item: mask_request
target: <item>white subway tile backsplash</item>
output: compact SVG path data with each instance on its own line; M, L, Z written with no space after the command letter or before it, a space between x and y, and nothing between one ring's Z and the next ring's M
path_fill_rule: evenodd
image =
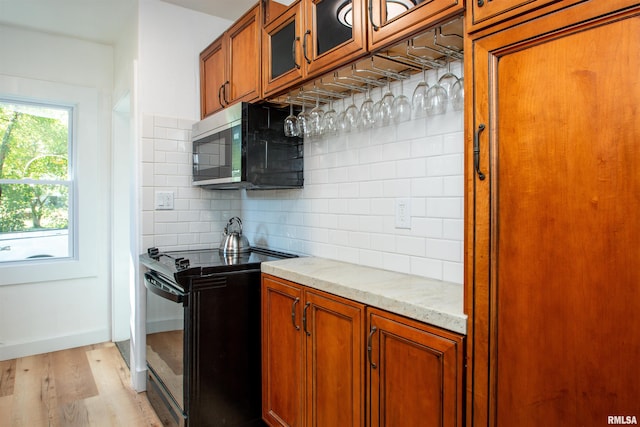
M141 160L143 162L153 162L155 159L154 154L155 156L154 143L152 138L143 138L142 140L140 152Z
M305 142L305 188L293 190L244 191L209 191L191 186L191 166L190 121L149 116L143 119L142 162L143 201L143 242L185 248L217 247L222 229L231 216L241 216L247 236L252 244L301 254L332 258L459 283L463 281L463 243L464 141L462 113L450 111L445 115ZM175 193L176 211L153 211L153 193L160 188L166 188ZM395 229L396 198L411 199L411 229ZM421 76L415 76L404 83L404 92L409 98ZM401 88L395 83L391 88L397 95ZM429 73L429 82L435 81L435 73ZM377 89L373 95L375 101L380 97ZM155 229L146 225L149 221L157 225ZM189 224L187 229L181 228L182 223ZM359 95L355 104L362 103Z
M427 200L427 217L452 218L462 218L462 202L461 198L447 197L449 198L431 198Z
M443 178L443 195L446 196L459 197L464 191L464 179L463 175L456 175L454 176L447 176Z
M443 229L442 238L448 239L462 241L464 237L464 221L461 219L443 219Z
M166 134L167 139L170 139L179 141L183 141L187 140L188 134L189 133L185 130L176 128L171 128L167 129ZM181 147L181 151L185 150L183 149L184 145L183 143Z
M403 236L396 236L396 251L401 254L411 255L413 256L424 257L426 252L426 239L421 237Z
M437 176L460 175L463 173L463 157L462 152L458 154L454 154L431 157L427 158L427 176Z
M460 250L462 245L462 242L454 240L434 239L426 239L426 256L430 258L439 259L449 261L462 262Z
M370 166L370 175L372 179L381 180L389 180L393 179L397 177L396 170L396 162L388 161L389 162L375 163Z
M445 237L444 227L444 223L442 219L432 218L428 218L421 217L417 218L412 218L412 231L415 235L433 238L440 238Z
M384 252L383 257L382 268L395 271L410 271L411 263L411 258L410 256L394 253Z
M172 155L178 153L178 142L174 140L164 138L160 138L156 137L154 140L154 150L159 151L170 152Z
M442 280L462 284L464 279L464 273L463 264L459 262L446 262L446 261L442 263L443 265L443 275Z
M155 176L162 175L177 175L177 165L170 163L165 162L163 163L154 163L154 174Z
M416 178L411 180L411 195L415 197L438 197L444 195L444 184L443 177L429 177L427 178Z
M410 261L411 269L412 274L434 278L440 280L445 280L443 276L443 261L439 259L435 259L423 257L412 257ZM455 283L461 283L460 281Z
M406 160L400 160L395 163L396 169L396 177L401 178L422 177L426 175L427 165L424 158L411 158Z

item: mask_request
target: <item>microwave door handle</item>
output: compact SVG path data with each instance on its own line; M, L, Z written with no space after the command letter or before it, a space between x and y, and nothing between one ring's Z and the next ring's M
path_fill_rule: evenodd
M265 158L265 168L268 168L269 163L268 154L268 140L264 140L265 144L264 143L265 150L265 154L264 152Z

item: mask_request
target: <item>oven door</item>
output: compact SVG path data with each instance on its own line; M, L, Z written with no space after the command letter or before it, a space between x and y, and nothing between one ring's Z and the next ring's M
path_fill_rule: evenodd
M148 370L147 381L147 395L155 410L165 426L184 426L186 415L184 397L185 384L184 373L184 351L185 313L188 301L187 295L183 292L173 283L154 271L145 272L144 280L147 291L146 326L146 357Z

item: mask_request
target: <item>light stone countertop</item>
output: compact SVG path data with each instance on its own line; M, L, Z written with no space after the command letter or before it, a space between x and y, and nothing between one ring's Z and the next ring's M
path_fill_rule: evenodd
M313 288L414 319L438 327L462 334L466 334L467 317L463 312L463 285L405 274L317 257L301 257L261 263L262 272Z

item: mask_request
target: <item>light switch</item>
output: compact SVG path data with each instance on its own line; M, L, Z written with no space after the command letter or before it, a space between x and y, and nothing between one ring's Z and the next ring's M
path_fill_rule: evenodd
M397 198L395 206L395 227L401 229L411 229L411 204L409 198Z
M174 209L174 193L170 192L156 191L155 194L155 210L170 210Z

